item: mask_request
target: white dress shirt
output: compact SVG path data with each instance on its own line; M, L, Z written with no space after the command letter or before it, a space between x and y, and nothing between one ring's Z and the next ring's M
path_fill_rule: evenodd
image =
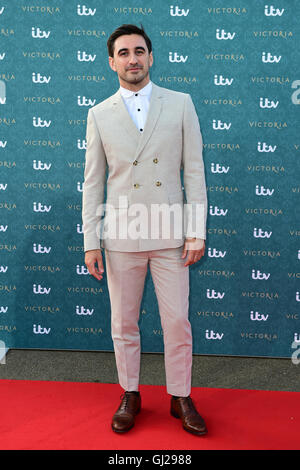
M147 85L137 92L132 91L127 89L120 86L120 92L129 113L133 121L140 132L143 132L147 117L149 106L152 89L152 82L150 81Z

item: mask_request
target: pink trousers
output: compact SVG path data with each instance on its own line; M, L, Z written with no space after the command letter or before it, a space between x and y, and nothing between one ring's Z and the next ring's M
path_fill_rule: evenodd
M150 270L157 298L160 317L163 333L166 380L167 392L172 395L181 396L189 396L191 389L192 348L192 338L191 325L188 318L189 304L189 267L184 265L186 258L181 258L183 247L137 252L124 252L105 250L107 280L111 306L111 329L119 381L122 388L128 391L138 391L140 367L140 333L138 324L145 279L149 263Z

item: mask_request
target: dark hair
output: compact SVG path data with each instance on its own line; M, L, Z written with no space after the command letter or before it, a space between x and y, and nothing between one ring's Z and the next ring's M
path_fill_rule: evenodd
M152 51L152 44L150 39L148 36L145 32L143 27L141 24L141 28L137 27L136 25L130 24L124 24L119 27L112 33L108 39L107 43L108 53L110 57L113 57L114 53L114 46L115 40L119 37L123 35L129 35L134 34L141 35L144 39L146 43L149 53Z

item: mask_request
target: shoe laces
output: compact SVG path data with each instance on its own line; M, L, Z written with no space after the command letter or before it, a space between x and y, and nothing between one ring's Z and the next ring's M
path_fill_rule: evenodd
M130 393L125 391L120 397L120 398L122 401L122 402L120 406L121 409L126 409L128 404L128 402L130 398Z
M198 414L191 397L189 395L187 398L186 396L185 404L189 411L194 414Z

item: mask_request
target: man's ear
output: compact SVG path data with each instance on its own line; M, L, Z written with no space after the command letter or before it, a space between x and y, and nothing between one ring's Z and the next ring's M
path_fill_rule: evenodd
M114 58L110 56L109 57L109 64L112 70L115 71L116 71L114 60Z
M149 55L149 59L150 67L152 66L153 62L153 57L152 50Z

